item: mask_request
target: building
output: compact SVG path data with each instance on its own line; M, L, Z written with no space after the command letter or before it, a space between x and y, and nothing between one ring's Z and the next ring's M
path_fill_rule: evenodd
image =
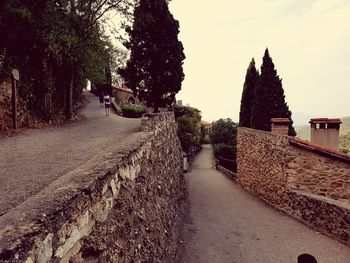
M211 139L210 136L211 138L212 128L212 123L207 122L205 121L201 121L201 129L203 137L202 140L203 143L211 143Z

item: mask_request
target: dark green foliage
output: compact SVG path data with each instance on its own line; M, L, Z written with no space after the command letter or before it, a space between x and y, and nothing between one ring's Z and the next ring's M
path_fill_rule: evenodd
M177 38L179 31L179 23L173 17L169 11L167 2L164 0L140 0L139 5L135 8L133 28L128 30L130 37L130 41L126 45L131 51L131 55L129 60L125 69L120 69L119 72L129 86L140 99L146 102L148 106L152 106L157 113L158 108L170 105L174 102L176 93L181 89L181 83L184 78L182 64L185 57L182 44Z
M142 117L142 113L143 115L146 111L142 106L131 104L121 104L120 107L122 111L123 117L132 118L138 118Z
M219 143L221 144L214 144L213 147L213 152L215 157L219 162L220 165L232 171L236 172L236 146L229 145L223 144Z
M106 10L124 4L127 0L116 2L109 0L48 1L40 0L33 1L23 0L10 1L5 0L0 3L0 81L5 80L12 68L18 68L20 72L19 94L26 103L29 110L36 115L45 119L49 119L65 111L68 118L72 115L73 106L77 103L85 86L87 78L94 82L102 83L104 79L104 69L108 64L111 51L105 47L111 46L98 22Z
M237 128L237 124L232 121L233 120L229 119L220 119L213 123L212 130L211 138L213 146L213 150L215 158L218 159L220 165L232 171L236 172L236 144Z
M251 120L251 128L267 131L271 131L271 118L289 118L291 122L289 129L289 136L295 136L296 134L293 127L292 115L286 102L284 92L282 85L282 81L277 74L277 72L267 49L266 50L263 59L263 63L261 67L261 73L256 84L255 91L255 101L252 109Z
M105 69L105 83L110 86L111 84L112 86L112 77L111 70L109 66L108 65Z
M213 144L223 143L224 144L231 145L235 145L236 143L236 139L237 125L229 118L225 119L220 119L217 121L213 123L212 127L211 140Z
M178 127L178 135L183 151L189 154L198 150L200 146L201 135L200 128L200 122L201 118L200 114L198 110L191 107L181 106L176 106L174 109L175 116Z
M255 88L257 80L258 80L259 74L255 67L255 63L254 58L253 58L247 70L245 81L242 94L241 103L239 122L240 127L246 127L250 128L251 126L251 113L253 105L255 98Z
M215 157L218 158L223 158L232 160L233 159L235 155L236 147L232 145L222 144L224 143L213 144L213 152Z

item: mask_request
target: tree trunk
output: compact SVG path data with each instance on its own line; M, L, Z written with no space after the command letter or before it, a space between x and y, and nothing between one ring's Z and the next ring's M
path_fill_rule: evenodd
M72 65L70 76L69 85L67 85L66 92L66 110L65 108L66 113L66 117L67 119L71 119L73 112L73 94L74 76L74 69Z

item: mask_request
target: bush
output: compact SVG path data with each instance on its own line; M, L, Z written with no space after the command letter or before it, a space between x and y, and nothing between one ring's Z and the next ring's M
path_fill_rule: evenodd
M183 151L184 151L188 154L192 151L196 151L196 150L200 145L200 138L201 138L199 130L197 124L198 120L197 118L192 116L184 115L184 116L177 118L176 123L177 121L178 129L178 135Z
M143 107L138 105L132 104L121 104L120 107L122 111L122 115L125 117L130 118L140 118L146 111Z
M234 145L229 145L222 143L218 143L220 144L214 144L213 147L213 152L216 159L218 160L220 165L234 172L236 172L236 146Z
M183 151L190 155L191 155L200 150L200 142L201 138L200 127L200 123L201 117L200 112L198 109L188 106L180 106L178 105L174 107L174 113L177 125L178 125L178 135Z
M235 158L236 152L236 147L232 145L222 144L224 143L220 143L218 144L214 144L213 147L214 156L217 158L221 157L222 158L230 159Z
M234 145L236 144L236 140L237 124L232 121L232 120L228 118L226 119L218 119L220 120L214 122L212 126L211 140L213 144L221 144Z

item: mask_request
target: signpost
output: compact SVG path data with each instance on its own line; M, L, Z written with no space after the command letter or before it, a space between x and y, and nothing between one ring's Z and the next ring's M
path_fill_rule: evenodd
M12 108L13 124L13 128L16 129L17 129L17 83L19 80L19 72L17 69L13 69L11 73L12 77Z

